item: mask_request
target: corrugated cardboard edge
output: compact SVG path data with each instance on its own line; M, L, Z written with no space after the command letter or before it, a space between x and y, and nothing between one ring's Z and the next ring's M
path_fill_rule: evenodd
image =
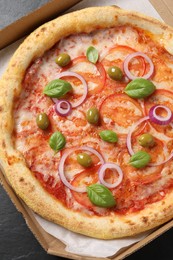
M173 26L173 1L171 0L149 0L153 6L157 11L165 22L166 23L171 26Z
M0 49L1 49L12 43L18 39L26 35L45 22L54 18L69 8L81 1L82 0L64 0L66 1L58 0L52 0L47 3L34 11L29 13L13 23L0 30L0 35L1 39L0 44Z

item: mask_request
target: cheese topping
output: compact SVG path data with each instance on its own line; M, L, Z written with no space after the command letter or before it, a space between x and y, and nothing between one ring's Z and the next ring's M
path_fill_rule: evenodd
M124 178L121 184L112 190L117 200L117 208L112 210L116 213L136 210L138 200L144 206L160 199L172 184L173 173L168 169L172 167L169 161L166 165L155 167L148 167L140 170L134 168L128 164L130 158L126 145L126 136L132 124L147 114L151 106L157 104L165 104L173 110L173 58L160 46L146 33L140 29L128 26L121 26L116 28L95 31L90 34L72 35L61 40L28 68L23 84L23 89L18 101L16 102L14 111L15 127L15 146L24 156L29 167L40 181L49 185L49 191L52 187L54 195L57 185L61 183L58 172L58 167L63 151L59 152L55 155L49 146L48 142L51 134L56 131L62 132L66 139L66 149L76 146L86 145L94 148L99 151L108 162L114 162L120 165L124 173ZM51 80L55 79L62 70L55 62L56 55L67 52L72 60L72 64L63 70L72 71L82 75L88 84L88 93L87 100L77 108L72 109L72 113L65 118L58 115L54 108L54 102L48 97L43 94L43 89ZM158 90L153 95L142 102L128 97L123 91L128 81L127 79L121 82L113 81L107 74L108 67L115 64L121 68L125 57L133 51L145 52L153 61L155 68L155 73L151 79ZM156 145L151 151L152 162L161 162L173 151L168 144L173 137L173 129L169 126L162 127L157 125L147 124L147 126L142 126L133 137L132 143L136 151L141 149L136 142L138 136L146 131L152 133L157 140ZM95 206L91 207L87 206L87 198L81 198L64 187L64 191L66 195L66 206L74 210L81 211L87 214L96 214L101 215L112 214L111 210L101 209ZM65 174L68 181L78 180L76 176L80 173L84 175L85 169L76 162L76 154L71 154L67 160L65 166ZM73 88L72 96L68 97L70 101L77 99L83 94L83 87L80 81L71 77L62 78L69 81ZM86 111L93 106L97 107L100 113L100 123L97 127L89 124L86 119ZM118 144L107 143L100 139L99 132L106 129L113 130L119 135ZM43 131L38 128L35 120L38 113L47 113L51 126L49 130ZM99 62L95 64L90 63L85 56L88 46L93 46L99 51ZM133 60L132 71L144 65L142 60ZM92 178L86 176L84 181L92 182ZM61 200L57 193L55 196ZM162 55L159 54L162 48Z

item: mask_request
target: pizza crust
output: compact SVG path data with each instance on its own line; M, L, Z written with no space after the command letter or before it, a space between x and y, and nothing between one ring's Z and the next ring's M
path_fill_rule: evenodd
M96 7L86 9L65 15L43 25L28 36L15 53L12 58L0 82L0 154L1 162L6 174L7 179L19 197L21 197L29 207L46 219L61 225L70 230L85 235L102 239L110 239L134 235L150 229L159 225L169 220L173 217L173 192L167 194L164 199L158 202L146 205L145 209L134 213L123 215L116 215L102 217L96 216L89 216L83 213L71 211L65 207L52 196L45 191L39 182L29 170L22 155L14 149L12 137L13 127L13 120L12 116L13 106L13 102L20 93L22 88L21 84L26 70L35 59L43 55L44 52L49 49L62 38L72 34L83 33L88 33L97 29L109 28L117 25L130 24L140 27L162 37L162 45L173 55L173 29L165 24L153 19L134 12L130 12L112 7Z

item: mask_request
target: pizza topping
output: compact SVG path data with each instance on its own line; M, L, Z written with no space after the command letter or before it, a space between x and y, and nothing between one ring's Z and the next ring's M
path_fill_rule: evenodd
M114 94L107 96L103 101L99 110L100 112L101 124L105 126L105 128L115 131L118 135L123 135L128 134L130 128L131 128L132 124L139 120L143 115L143 112L141 107L137 101L131 98L124 94Z
M122 182L123 178L123 173L119 165L118 165L114 163L105 163L100 167L99 172L99 180L101 184L102 184L108 188L114 188L116 187ZM108 181L105 181L105 176L106 172L108 169L111 170L116 170L116 171L118 174L118 176L113 183L109 182L108 182L110 178L110 174L108 172Z
M42 177L41 183L48 191L59 199L62 188L63 193L63 203L68 208L90 214L102 215L125 214L129 212L138 211L155 200L151 198L163 191L166 195L165 185L169 184L171 176L168 164L162 165L173 158L172 146L173 124L161 125L156 124L148 117L149 111L154 105L166 105L173 111L172 106L173 102L172 91L165 91L165 87L172 90L171 82L166 80L171 78L171 60L165 50L160 50L151 39L146 46L140 37L143 33L135 28L122 26L105 30L97 30L90 35L84 34L72 35L63 39L41 58L42 62L33 70L36 62L28 69L23 84L23 90L15 109L15 127L14 137L17 137L16 146L24 155L31 171L40 173ZM104 207L91 201L87 195L87 191L93 183L97 187L104 186L108 188L116 199L116 208L107 209L109 205ZM70 90L65 94L55 98L50 95L43 95L43 87L52 80L59 81L61 77L67 83L71 85ZM50 131L39 131L35 121L36 114L46 112L51 123ZM155 109L155 115L168 119L169 113L161 107ZM155 67L142 55L136 54L137 50L148 53L154 62ZM127 71L124 70L124 63L130 53L132 55L127 67ZM154 84L159 88L164 88L155 91L155 86L148 80L151 76ZM130 80L132 87L124 91ZM91 108L89 121L86 115ZM58 150L63 149L65 143L67 148L55 154ZM145 165L146 161L150 156L152 160ZM135 46L136 50L127 46L130 42L130 46ZM98 154L94 155L91 146ZM83 55L85 50L87 50L87 56ZM101 154L97 150L103 152L104 160ZM101 198L105 195L103 188ZM144 100L139 99L143 97L149 97ZM147 39L144 32L143 40ZM126 73L132 74L127 78ZM40 154L38 157L38 149L40 149ZM164 53L164 58L159 54ZM143 87L140 82L145 82ZM52 106L52 100L56 104ZM168 177L165 181L163 176ZM164 65L164 72L161 71ZM170 62L170 66L165 65ZM150 96L150 92L155 93ZM51 137L52 131L55 132ZM92 45L96 46L97 50Z
M91 46L87 49L86 53L87 59L91 62L95 64L98 60L99 56L98 51L92 46Z
M92 159L90 155L86 153L80 153L77 155L77 159L78 163L84 167L90 167L91 166L93 162L92 163Z
M150 81L146 79L140 78L136 78L138 79L135 79L128 84L127 85L124 92L129 96L133 98L144 98L149 96L154 92L156 88L154 84Z
M86 146L82 146L80 147L76 147L69 150L65 151L60 160L59 167L58 166L59 173L59 177L60 175L61 180L64 184L66 186L70 189L77 192L86 192L86 186L78 187L73 186L67 179L65 175L65 162L68 156L76 151L81 150L87 151L94 154L95 155L99 158L101 164L105 163L104 162L104 159L100 153L93 148L91 147Z
M156 105L162 105L167 106L172 112L173 110L173 92L166 89L157 89L154 93L153 95L152 95L148 98L144 100L144 105L145 113L148 114L151 108ZM163 134L166 139L169 138L173 138L173 134L172 121L170 124L166 125L155 124L155 123L151 121L151 123L152 127L156 130L158 134ZM160 109L156 110L157 114L163 117L167 116L167 113L165 109L159 108ZM165 87L167 88L166 85Z
M151 107L149 111L149 117L152 122L156 124L163 125L167 125L171 123L169 122L171 122L173 118L173 114L171 110L171 109L164 105L156 105L152 107ZM158 110L160 109L164 110L167 114L165 117L157 114L156 111Z
M52 98L60 98L62 97L70 91L72 90L72 87L70 83L66 81L59 79L55 79L48 83L44 89L43 93Z
M69 68L69 70L75 72L79 74L84 78L87 83L88 89L88 96L90 96L94 94L100 93L100 91L104 88L106 79L106 72L101 62L97 62L96 64L89 62L86 56L82 55L77 57L72 60L72 64Z
M67 77L69 76L78 78L82 83L83 85L83 94L80 98L80 99L75 102L71 104L73 109L74 108L75 108L81 105L85 100L87 96L88 92L88 88L87 84L85 80L82 76L77 73L69 71L65 71L60 73L57 75L57 78Z
M49 119L46 113L41 113L37 115L36 120L37 125L40 129L45 130L47 129L50 123Z
M141 52L135 52L133 53L128 55L125 59L123 65L124 71L127 77L132 80L133 80L139 77L137 77L130 72L129 68L129 64L132 59L137 57L141 57L145 59L149 64L150 68L148 72L144 75L143 74L142 78L147 79L148 79L153 75L154 71L154 65L151 59L145 54Z
M143 151L139 151L137 152L131 156L130 161L129 160L130 165L131 165L136 168L142 168L146 166L150 162L151 158L151 157L147 152Z
M99 135L101 138L103 140L110 143L116 143L118 140L117 134L113 131L111 130L104 130L100 132Z
M50 138L49 140L49 144L52 149L56 152L57 152L62 149L63 149L66 143L66 140L64 136L61 132L57 131L58 132L53 133Z
M107 71L110 78L117 81L121 81L123 77L123 74L120 68L116 66L112 66L108 68L108 71Z
M147 133L143 134L138 138L138 140L139 144L143 147L153 147L155 144L154 138L151 134Z
M95 125L97 125L99 121L99 112L97 108L95 107L93 107L89 109L86 114L86 118L89 123Z
M89 186L88 185L87 190L88 196L91 202L95 205L100 207L104 207L108 208L112 207L116 205L116 202L110 190L104 186L100 184L93 184Z
M66 66L70 63L71 59L69 55L66 53L62 53L58 55L56 59L56 63L61 67L65 67Z
M67 116L72 112L72 108L71 103L66 100L57 100L56 98L55 109L56 113L61 116Z

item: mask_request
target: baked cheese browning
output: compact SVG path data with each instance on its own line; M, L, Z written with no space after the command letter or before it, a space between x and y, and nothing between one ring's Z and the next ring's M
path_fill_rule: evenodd
M125 214L142 210L147 205L163 199L166 193L171 191L173 183L172 174L166 174L170 166L169 162L164 165L152 167L147 166L143 169L136 169L128 164L130 157L126 145L126 137L132 125L141 118L148 114L149 108L155 104L166 104L172 111L173 84L172 86L173 58L163 47L156 42L154 36L143 30L129 25L108 29L101 29L88 34L71 35L62 39L50 50L31 64L26 73L23 82L23 89L15 105L14 114L15 121L14 138L16 148L23 154L28 166L46 190L69 208L75 211L81 211L85 214L103 216L115 214ZM92 204L86 193L71 191L62 183L58 174L58 165L63 154L63 150L55 154L49 146L48 141L54 131L59 131L65 136L67 143L65 149L87 145L99 151L108 162L118 163L122 168L124 175L122 183L111 190L117 202L117 206L107 209L100 208ZM71 114L66 117L60 116L56 113L52 99L43 94L43 89L50 81L56 79L59 72L70 71L80 74L86 81L88 85L88 95L84 103L72 110ZM126 56L136 51L147 53L154 65L155 69L151 80L157 88L156 93L144 100L135 100L127 96L123 91L129 82L123 70L123 63ZM170 141L172 137L172 127L168 126L163 127L146 122L136 129L132 137L132 144L135 152L140 148L137 139L142 133L148 132L152 133L156 141L153 148L141 148L151 154L151 162L158 163L164 160L172 151L170 147ZM92 166L85 170L76 160L77 152L69 156L65 164L65 173L72 186L90 185L98 182L99 161L92 155L93 162ZM149 71L149 64L140 56L130 61L129 70L136 76L141 77ZM67 100L72 103L80 98L83 93L83 86L80 80L71 76L61 78L71 83L73 90L71 94L66 96ZM104 142L99 136L99 132L107 129L115 131L119 137L116 144ZM38 128L35 118L40 113L47 113L51 125L44 131ZM91 125L86 118L86 113L92 107L97 108L100 114L100 120L98 125ZM120 82L109 78L107 71L110 66L117 66L123 71L123 78ZM93 46L99 51L99 61L95 64L88 61L85 55L89 46ZM62 53L67 53L71 59L67 66L61 67L55 61L57 56ZM109 182L114 182L117 177L114 171L107 169L105 179Z

